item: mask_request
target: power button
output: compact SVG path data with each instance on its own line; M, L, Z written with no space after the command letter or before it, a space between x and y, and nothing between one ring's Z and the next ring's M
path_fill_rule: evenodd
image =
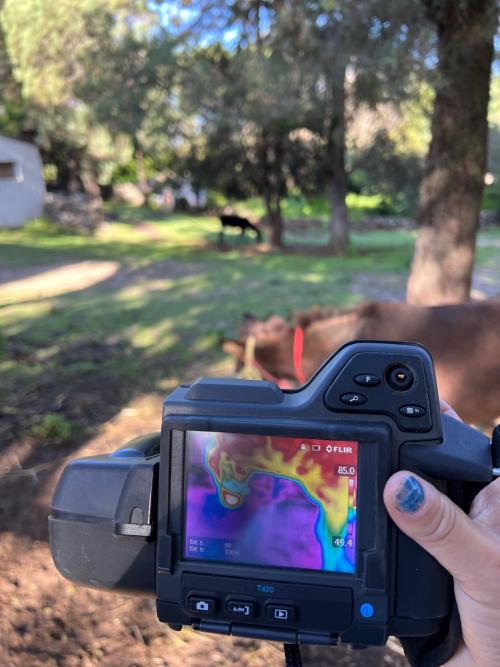
M362 617L367 619L372 617L374 615L375 611L374 606L370 603L366 602L360 605L360 613Z
M355 603L354 610L354 615L356 620L362 623L378 623L386 621L388 612L387 605L387 599L382 597L374 596L363 596Z

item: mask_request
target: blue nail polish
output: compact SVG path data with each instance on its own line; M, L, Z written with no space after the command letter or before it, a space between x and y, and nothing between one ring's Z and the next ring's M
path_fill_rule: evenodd
M425 499L424 491L422 486L418 480L412 476L408 476L401 485L395 497L396 507L402 512L409 513L413 513L419 510L423 504Z

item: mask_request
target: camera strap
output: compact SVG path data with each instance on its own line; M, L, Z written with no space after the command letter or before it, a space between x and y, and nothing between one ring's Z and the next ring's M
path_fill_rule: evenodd
M294 644L284 643L285 663L285 667L302 667L302 660L300 651L300 647L298 644Z

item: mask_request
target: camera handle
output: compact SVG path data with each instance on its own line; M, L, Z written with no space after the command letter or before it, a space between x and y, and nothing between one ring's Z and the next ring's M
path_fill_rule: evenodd
M494 428L492 435L491 444L492 462L493 468L492 472L494 477L500 477L500 424Z

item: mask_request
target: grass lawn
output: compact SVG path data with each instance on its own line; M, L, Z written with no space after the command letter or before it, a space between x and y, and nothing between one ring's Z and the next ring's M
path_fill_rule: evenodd
M40 222L20 231L0 231L0 274L24 270L36 277L50 267L88 260L110 260L118 263L118 274L100 283L52 296L24 289L21 299L0 289L0 372L2 388L1 405L14 416L26 409L27 418L18 419L12 432L17 437L64 439L98 424L136 394L145 391L167 392L181 380L189 380L202 373L231 372L231 364L220 350L220 338L234 336L244 311L263 317L274 312L288 317L292 311L316 304L346 306L362 300L355 280L361 273L376 282L380 274L399 276L404 283L410 263L414 240L414 232L383 232L353 233L350 251L343 257L278 254L255 254L236 234L227 242L232 248L222 253L216 246L219 228L216 218L175 215L166 218L144 210L119 209L117 213L120 221L106 224L93 236L55 232ZM486 264L494 259L491 248L479 248L478 261ZM500 232L486 232L484 238L500 238Z

